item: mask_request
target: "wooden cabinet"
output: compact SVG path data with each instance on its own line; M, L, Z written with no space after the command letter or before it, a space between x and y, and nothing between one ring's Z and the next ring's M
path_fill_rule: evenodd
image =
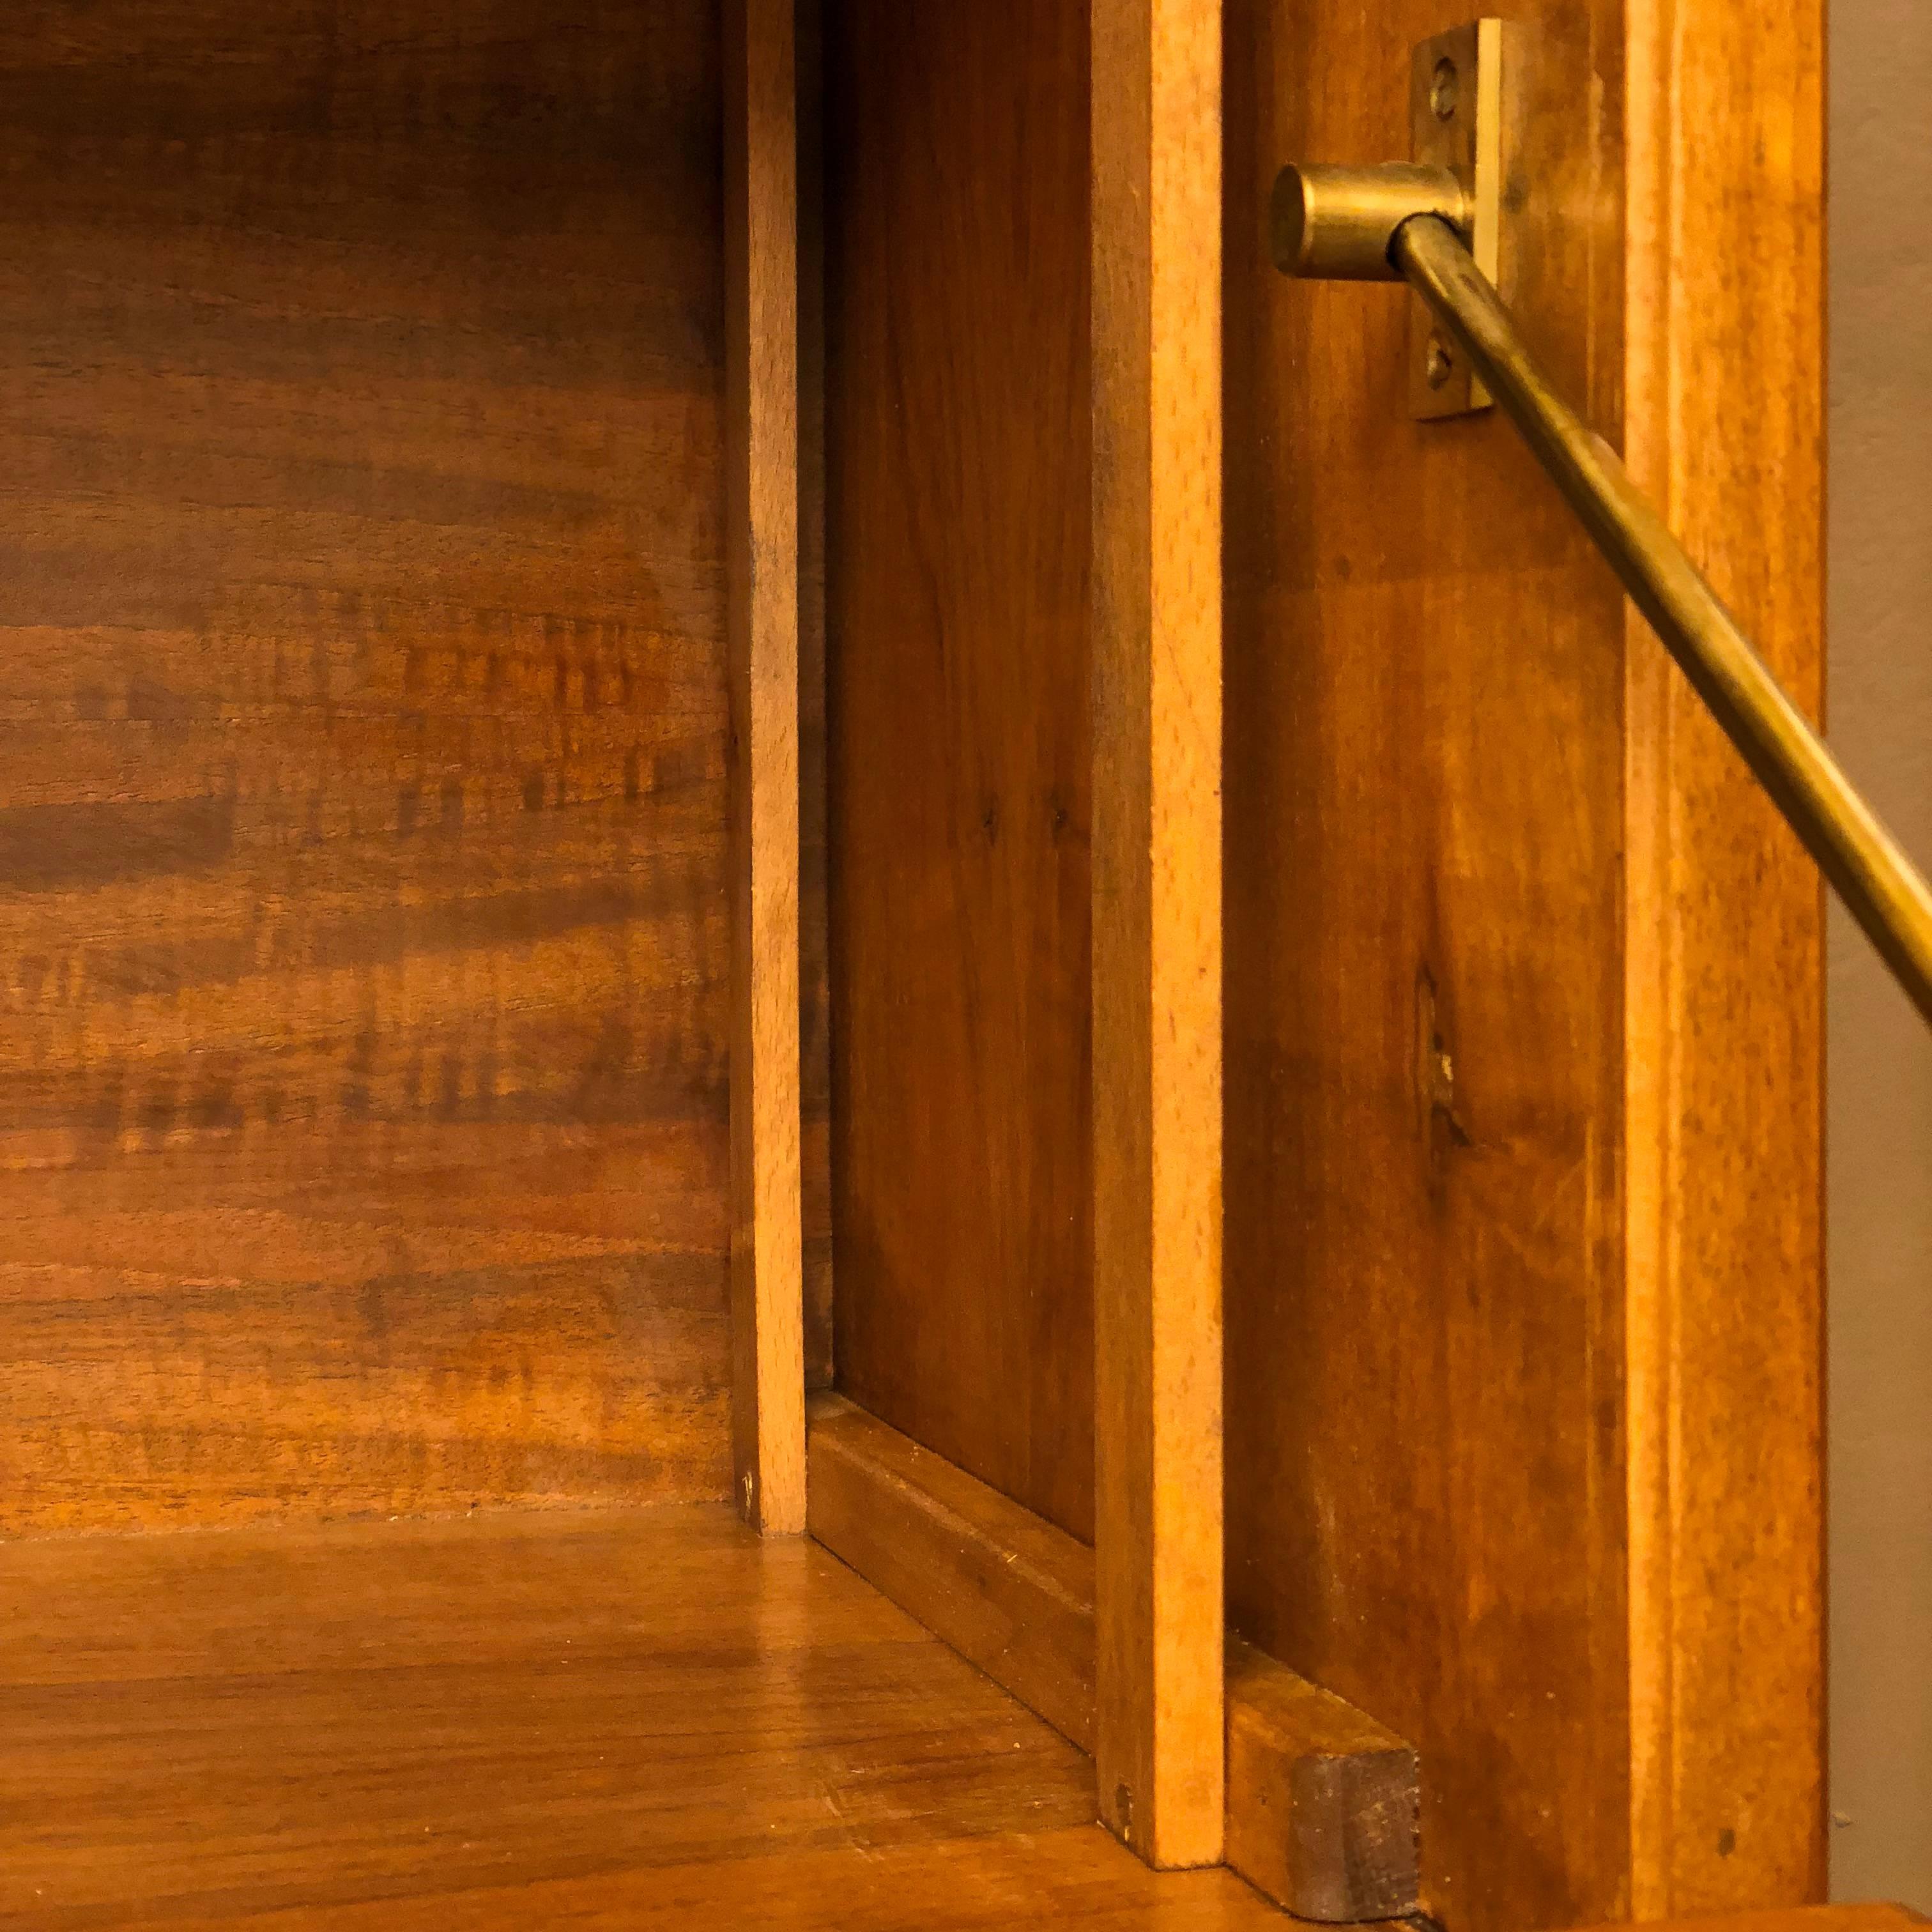
M548 1644L581 1598L608 1692L630 1694L599 1563L628 1564L648 1614L704 1651L707 1591L728 1720L665 1689L663 1723L711 1741L720 1820L736 1738L788 1854L818 1842L798 1820L828 1790L842 1822L799 1882L847 1884L890 1816L907 1899L979 1832L998 1844L958 1882L1012 1888L1014 1910L1258 1924L1268 1909L1226 1877L1150 1879L1076 1826L1095 1817L1155 1868L1240 1868L1323 1917L1427 1913L1448 1932L1802 1904L1822 1888L1819 890L1808 863L1629 611L1568 511L1495 416L1412 422L1405 296L1282 280L1267 263L1266 206L1276 170L1406 154L1411 46L1456 23L1336 0L237 0L26 4L0 22L0 1568L132 1634L92 1684L90 1720L132 1752L139 1648L128 1572L40 1546L72 1532L224 1532L237 1592L260 1591L284 1531L302 1572L376 1622L418 1562ZM1684 536L1801 699L1820 695L1819 7L1539 0L1514 20L1520 225L1512 300L1538 346ZM519 1886L672 1862L674 1805L599 1838L602 1799L540 1814L563 1862L512 1856ZM896 1792L854 1824L854 1746L818 1726L849 1696ZM446 1596L418 1606L482 1686L508 1669ZM580 1708L538 1680L526 1693L591 1786ZM380 1546L388 1520L516 1510L468 1549L455 1526ZM1065 1737L1036 1724L845 1574L826 1546ZM708 1510L686 1542L627 1541L644 1505ZM146 1910L136 1880L22 1914ZM554 1608L490 1564L554 1571ZM468 1872L455 1812L421 1827ZM310 1908L314 1893L250 1893L250 1910Z

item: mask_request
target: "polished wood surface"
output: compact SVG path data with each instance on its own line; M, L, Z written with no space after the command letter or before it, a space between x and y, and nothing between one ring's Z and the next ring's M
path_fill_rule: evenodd
M1228 1640L1228 1804L1227 1864L1296 1917L1322 1922L1351 1923L1411 1916L1420 1910L1419 1766L1414 1748L1350 1705L1302 1678L1236 1637Z
M1634 1910L1640 1916L1708 1911L1822 1896L1826 1884L1823 1531L1823 926L1815 870L1634 615L1625 645L1623 700L1629 723L1625 901L1627 1196ZM1629 127L1626 450L1630 467L1800 705L1816 718L1823 699L1824 2L1629 0L1625 14ZM1768 318L1778 352L1762 356Z
M40 1932L164 1927L454 1928L782 1924L874 1932L1076 1922L1118 1932L1266 1932L1280 1918L1228 1873L1155 1876L1094 1826L1091 1770L1079 1754L807 1539L760 1539L718 1505L610 1512L487 1513L466 1520L41 1540L0 1547L0 1923Z
M106 0L10 8L0 21L0 213L3 692L0 693L0 1530L466 1506L476 1499L722 1496L728 1487L721 75L711 5L536 3Z
M1084 5L1042 8L1013 0L913 10L882 0L830 0L826 10L827 551L836 1354L838 1388L877 1416L1084 1540L1093 1536L1092 1290L1089 1039L1088 46Z
M800 1040L798 134L793 0L724 0L728 633L731 780L732 1010L730 1051L734 1490L745 1518L769 1534L802 1533L806 1510Z
M1093 1111L1095 1135L1097 1756L1102 1815L1112 1829L1158 1867L1219 1862L1224 1826L1222 1442L1221 23L1219 10L1190 0L1093 0Z
M1639 1922L1658 1932L1908 1932L1928 1922L1922 1915L1896 1903L1869 1902L1777 1909L1743 1910L1721 1914L1695 1914L1671 1918ZM1609 1926L1588 1928L1588 1932L1610 1932Z
M1718 767L1722 752L1506 421L1411 422L1401 292L1287 283L1265 266L1266 195L1284 159L1382 159L1407 153L1408 50L1444 20L1408 0L1370 15L1339 0L1230 5L1228 137L1228 1395L1230 1615L1274 1656L1389 1725L1420 1752L1424 1905L1453 1932L1807 1898L1818 1888L1815 892L1781 852L1771 812ZM1802 347L1816 292L1806 21L1771 7L1628 8L1604 1L1524 11L1516 314L1568 392L1646 478L1672 469L1672 518L1796 690L1816 688L1810 538L1817 478L1799 389L1817 373ZM1745 314L1796 326L1768 386ZM1648 170L1675 215L1648 212Z
M825 571L825 216L823 0L794 0L797 163L799 703L801 1185L806 1376L808 1390L829 1390L834 1376L830 1130L831 1085Z
M1089 1547L838 1396L817 1397L810 1410L810 1533L881 1592L1090 1754L1094 1745L1094 1554Z

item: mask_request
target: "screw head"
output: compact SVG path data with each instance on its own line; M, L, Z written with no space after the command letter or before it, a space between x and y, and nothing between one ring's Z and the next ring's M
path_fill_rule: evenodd
M1432 76L1430 98L1431 108L1438 119L1446 122L1454 118L1460 94L1460 74L1454 62L1446 57L1438 62Z
M1425 367L1426 379L1431 390L1438 390L1444 386L1454 372L1454 362L1452 352L1439 335L1432 334L1427 348Z

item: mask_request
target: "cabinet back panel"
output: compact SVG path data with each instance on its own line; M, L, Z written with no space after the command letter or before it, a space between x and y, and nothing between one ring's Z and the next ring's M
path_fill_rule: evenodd
M836 1336L839 1388L890 1424L1076 1534L1091 1538L1093 1454L1087 603L1089 477L1087 9L998 0L940 9L834 0L826 8L827 539Z
M0 19L0 1531L469 1506L473 1502L720 1496L728 1485L720 84L710 0L381 0L22 1Z

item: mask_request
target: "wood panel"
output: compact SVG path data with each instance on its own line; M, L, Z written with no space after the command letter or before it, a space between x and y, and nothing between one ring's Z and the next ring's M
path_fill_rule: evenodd
M1095 1688L1094 1559L1091 1549L841 1398L826 1395L812 1403L809 1440L810 1533L891 1599L1090 1754L1094 1748Z
M1098 1767L1103 1821L1157 1867L1219 1862L1224 1823L1222 1468L1222 1203L1220 14L1186 0L1094 0L1093 20L1094 494L1094 1055L1095 1204Z
M534 0L304 0L267 10L232 0L50 1L10 8L0 25L0 381L7 460L0 471L0 1528L184 1522L278 1513L465 1508L478 1499L722 1496L728 1483L721 70L713 8L585 0L566 21Z
M767 1534L801 1534L806 1513L800 1039L799 421L796 64L792 0L724 0L728 680L730 702L732 973L730 1078L734 1474L741 1512Z
M1084 1540L1093 1534L1087 593L1088 521L1087 21L1084 6L1041 8L1010 0L938 9L835 0L826 5L826 517L836 1347L838 1388L880 1418Z
M1231 1616L1275 1655L1400 1731L1422 1754L1424 1904L1451 1930L1804 1900L1817 1884L1816 890L1503 422L1411 422L1400 292L1281 283L1264 266L1266 192L1282 160L1406 155L1408 49L1450 21L1420 3L1363 13L1336 0L1240 0L1228 10L1228 1435ZM1818 296L1810 10L1594 3L1522 10L1517 309L1536 349L1646 478L1671 473L1670 514L1803 697L1815 696L1816 362L1803 353ZM1790 330L1792 376L1769 395L1745 314Z
M1627 646L1626 1044L1634 1911L1642 1916L1720 1911L1822 1898L1826 1891L1823 1534L1822 894L1813 867L1633 613ZM1801 704L1816 716L1823 699L1824 2L1627 0L1629 275L1626 437L1630 464ZM1762 357L1766 319L1774 319L1778 355Z

